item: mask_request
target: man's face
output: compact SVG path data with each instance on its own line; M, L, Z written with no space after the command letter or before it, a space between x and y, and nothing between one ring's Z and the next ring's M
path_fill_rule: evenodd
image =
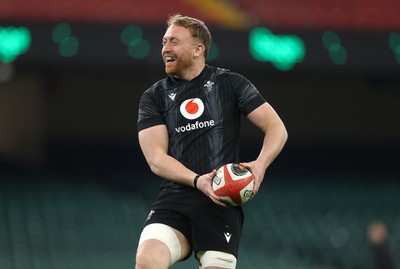
M165 70L168 75L173 75L179 78L184 78L185 73L193 64L193 57L196 47L196 40L192 36L189 29L181 26L172 25L167 29L165 34L163 38L162 57L165 64Z

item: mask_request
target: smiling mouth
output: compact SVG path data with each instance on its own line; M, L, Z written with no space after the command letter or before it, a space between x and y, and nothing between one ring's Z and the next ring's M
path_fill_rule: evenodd
M166 63L170 63L176 61L176 57L168 56L166 58L165 56L165 61Z

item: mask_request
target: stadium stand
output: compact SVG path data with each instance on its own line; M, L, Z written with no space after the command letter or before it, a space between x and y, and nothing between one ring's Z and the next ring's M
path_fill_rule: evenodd
M239 6L254 18L254 23L276 28L305 29L327 29L358 30L367 29L371 30L396 29L400 29L400 19L398 11L400 10L400 2L395 0L387 0L379 1L370 0L366 1L358 0L339 0L335 1L313 0L298 1L294 0L284 0L280 1L270 0L239 0L235 3Z
M208 24L226 28L242 28L260 25L275 28L304 29L314 29L368 30L400 29L400 2L396 0L369 1L355 0L339 0L335 1L313 0L298 1L292 0L209 0L205 1L187 0L168 1L164 0L159 1L119 0L108 1L92 0L85 1L73 0L61 0L57 1L45 0L35 1L15 0L11 1L5 0L0 0L0 19L8 20L90 22L113 23L133 23L159 25L163 26L168 15L179 13L204 19Z
M104 183L95 178L59 176L55 175L15 177L2 175L0 183L0 268L20 269L33 268L47 269L82 268L133 268L135 248L141 227L156 191L155 186L142 184L140 189L112 187L109 183ZM246 223L241 248L238 268L250 269L267 268L281 269L296 268L372 268L372 258L369 245L366 240L366 226L375 219L381 219L387 223L390 231L390 242L394 249L399 248L400 232L395 228L400 226L399 196L400 184L394 180L363 180L328 178L299 178L295 180L282 178L268 182L256 198L244 206L246 214ZM191 259L173 268L193 268L195 261ZM400 264L398 255L396 262Z

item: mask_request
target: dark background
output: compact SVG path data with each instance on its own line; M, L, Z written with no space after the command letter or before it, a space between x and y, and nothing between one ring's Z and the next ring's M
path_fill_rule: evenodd
M94 173L99 170L120 168L131 169L136 162L140 168L146 167L138 145L136 127L138 101L143 91L164 76L157 36L153 40L151 55L143 60L135 60L124 54L121 43L113 43L111 38L85 51L85 41L96 39L96 32L103 28L97 25L72 25L73 29L81 36L82 50L74 57L64 58L57 54L56 45L47 39L33 41L31 53L22 56L15 63L3 64L3 69L9 68L14 72L11 79L1 84L2 109L0 146L2 158L6 163L50 169L57 167L60 171L87 170ZM354 43L363 39L368 42L374 35L359 37L347 33L348 64L336 65L331 61L320 40L321 32L299 33L304 37L307 48L306 59L289 71L278 71L269 63L261 64L252 59L246 50L247 32L235 31L222 32L216 30L215 40L220 46L219 58L208 63L212 65L223 66L248 77L280 115L289 131L288 143L273 169L282 169L282 173L323 170L365 173L397 173L398 152L400 141L400 128L397 122L400 111L398 104L400 80L395 59L382 57L391 50L384 46L368 47L383 59L379 62L365 60L369 53L363 53ZM244 120L242 139L244 158L255 158L261 142L261 134ZM43 36L51 35L51 24L41 25L33 24L33 37L37 28ZM122 26L108 27L106 36L117 37ZM230 38L238 38L238 42L222 42ZM162 36L162 28L157 33ZM383 36L378 36L384 44ZM115 50L115 59L111 56ZM237 48L231 45L238 43Z

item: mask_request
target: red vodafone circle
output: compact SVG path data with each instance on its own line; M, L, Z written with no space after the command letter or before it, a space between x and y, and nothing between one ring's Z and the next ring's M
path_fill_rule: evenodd
M195 119L199 117L203 114L204 110L204 104L201 99L197 98L190 98L192 99L188 99L183 102L182 103L180 107L180 111L183 116L188 119Z

